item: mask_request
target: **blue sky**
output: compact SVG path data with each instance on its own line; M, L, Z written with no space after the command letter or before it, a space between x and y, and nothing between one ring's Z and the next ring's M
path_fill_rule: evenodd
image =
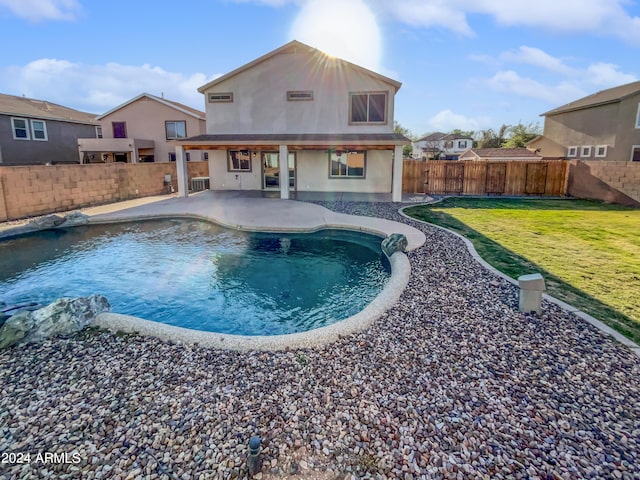
M503 124L543 122L540 113L594 92L640 79L640 1L628 0L188 0L166 2L63 0L0 0L0 40L4 46L0 60L0 92L47 100L84 111L100 114L145 91L204 110L204 100L197 87L295 39L403 82L396 98L395 119L417 135L433 131L496 129Z

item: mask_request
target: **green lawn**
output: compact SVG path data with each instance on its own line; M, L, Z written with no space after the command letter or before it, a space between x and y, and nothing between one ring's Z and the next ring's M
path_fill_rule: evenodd
M410 216L448 228L465 236L473 242L478 252L487 262L513 278L529 273L540 272L545 278L548 293L587 312L635 341L640 343L640 209L636 209L592 201L573 200L450 198L436 204L408 208L403 211Z

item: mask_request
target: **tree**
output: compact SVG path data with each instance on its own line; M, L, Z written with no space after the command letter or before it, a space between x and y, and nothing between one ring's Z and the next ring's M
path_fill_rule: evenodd
M410 130L402 126L398 121L394 121L394 132L401 134L413 141L415 140L415 137ZM413 153L413 149L412 145L405 145L403 148L403 157L411 157Z
M481 130L476 136L477 140L477 144L478 148L500 148L505 141L505 137L506 133L509 128L508 125L503 124L497 132L492 129Z
M527 125L521 123L508 127L509 138L501 144L503 148L512 148L525 147L527 143L541 134L541 126L537 123L530 123Z

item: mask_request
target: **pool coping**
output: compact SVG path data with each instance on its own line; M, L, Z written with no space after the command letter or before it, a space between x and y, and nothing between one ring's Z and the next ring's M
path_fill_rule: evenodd
M564 310L573 314L579 318L589 323L605 334L613 337L616 341L632 350L636 355L640 357L640 346L631 340L599 320L578 308L567 303L548 294L543 293L543 299L552 303ZM422 220L417 219L404 213L404 209L422 205L430 205L441 202L445 198L435 201L422 204L407 205L398 209L398 213L407 219L434 227L447 232L461 239L474 260L488 270L512 284L519 287L518 281L495 268L487 262L479 255L472 242L462 235L447 228Z

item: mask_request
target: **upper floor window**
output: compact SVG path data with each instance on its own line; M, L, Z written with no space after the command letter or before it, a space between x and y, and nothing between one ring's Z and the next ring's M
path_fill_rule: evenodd
M32 138L33 140L44 141L48 141L46 126L45 122L40 120L31 120Z
M126 126L126 122L112 122L113 132L113 138L127 138Z
M229 150L228 155L228 171L244 171L249 172L252 170L251 165L251 152L247 150Z
M96 138L103 138L102 126L96 126L95 129L96 134Z
M640 103L639 101L638 106L636 118L636 128L640 128Z
M30 135L27 120L22 118L11 118L12 129L13 133L13 138L17 140L30 140Z
M630 161L636 162L640 162L640 145L633 145L632 148L631 154Z
M386 116L387 92L368 92L364 93L350 93L350 123L354 124L363 123L368 123L381 124L386 123Z
M578 147L576 146L570 146L568 147L567 156L569 158L573 158L577 157Z
M595 157L606 157L607 151L607 145L599 145L595 147Z
M580 156L583 157L590 157L591 155L591 146L583 146L581 147Z
M166 136L167 140L171 140L180 139L186 138L186 121L165 121L166 132Z
M465 140L463 140L458 142L458 147L462 149L463 148L467 148L467 141Z
M233 93L231 92L224 92L222 93L209 93L208 95L208 99L209 103L218 103L233 102Z
M347 151L333 150L329 152L330 173L330 177L335 178L365 178L366 156L366 151Z

